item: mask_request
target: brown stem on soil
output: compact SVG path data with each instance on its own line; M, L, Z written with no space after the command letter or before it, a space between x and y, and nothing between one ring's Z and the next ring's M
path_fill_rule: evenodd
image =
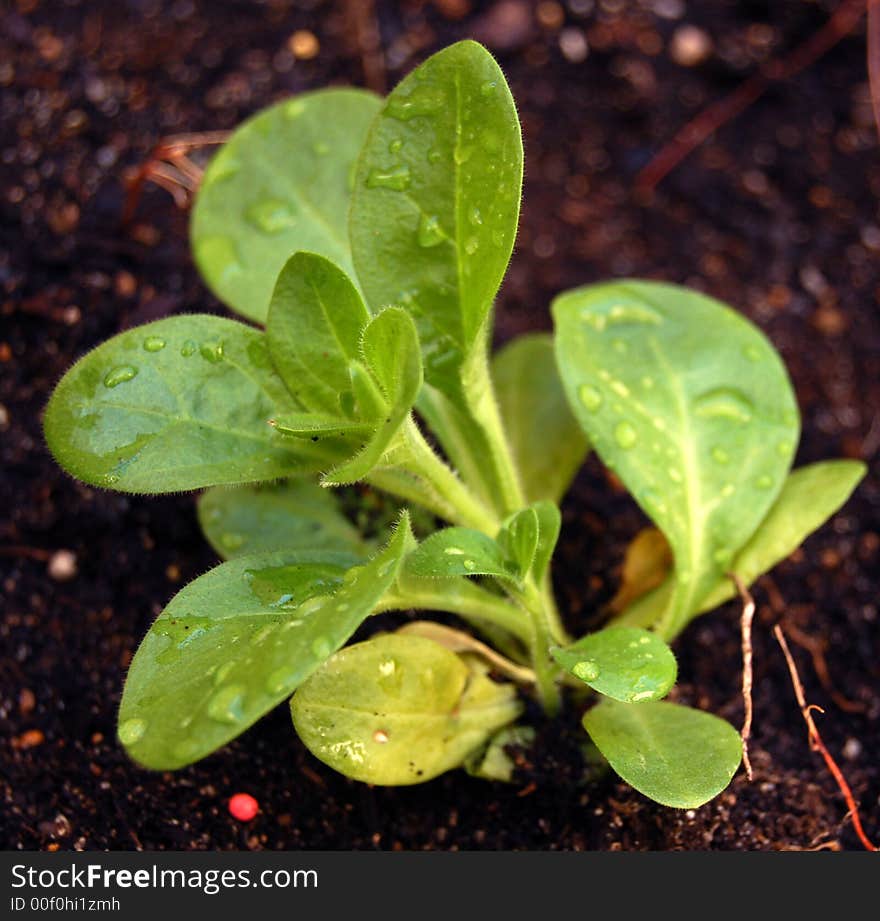
M880 0L868 0L867 37L867 58L870 92L875 123L879 136L880 134Z
M170 193L178 207L183 208L188 206L202 179L203 170L186 156L191 151L202 147L222 144L230 137L230 131L209 131L171 136L160 140L144 163L138 167L129 181L122 219L123 226L127 225L133 217L146 183L152 182Z
M744 704L744 721L740 732L743 750L743 762L749 781L753 780L753 771L749 755L749 740L751 732L753 713L752 687L753 679L753 654L751 637L753 620L756 606L753 597L740 577L732 572L727 575L734 583L743 605L740 623L741 627L741 640L743 661L742 692Z
M834 687L824 654L827 647L827 640L809 635L789 621L786 621L786 629L791 640L810 654L816 674L825 690L840 709L849 713L862 713L867 710L867 706L861 702L848 699Z
M862 826L857 804L850 788L841 770L824 744L812 715L812 711L824 712L819 706L807 704L802 684L794 661L781 626L777 624L773 629L774 636L779 644L785 657L798 704L807 727L811 748L821 754L827 766L843 796L852 819L853 827L862 845L867 851L876 852L877 848L868 838Z
M637 175L635 181L636 193L649 195L662 180L711 135L726 123L739 115L763 95L772 83L788 79L810 66L853 30L864 14L865 0L844 0L820 30L782 58L775 58L765 64L731 93L704 109L683 127L651 160ZM878 0L869 0L869 7L876 7Z

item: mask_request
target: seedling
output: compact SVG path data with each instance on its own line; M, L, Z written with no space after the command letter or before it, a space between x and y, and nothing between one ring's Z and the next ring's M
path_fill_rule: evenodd
M512 96L493 57L474 42L461 42L427 59L384 100L363 91L332 89L301 95L257 114L234 133L208 164L192 216L192 249L208 285L229 307L266 329L211 315L174 316L122 333L81 359L61 380L45 412L48 447L68 472L91 484L137 494L203 489L198 512L206 536L226 561L180 590L156 620L132 661L119 712L119 738L133 759L153 769L179 769L220 748L288 697L295 729L315 756L350 777L377 784L414 784L461 765L486 777L510 776L504 744L529 742L528 729L515 725L530 693L552 714L570 685L589 698L583 725L614 770L660 804L693 808L725 788L742 759L735 728L711 714L664 701L677 676L669 643L698 615L733 597L732 572L747 585L782 559L845 501L865 471L860 462L832 460L789 472L800 432L797 404L784 366L768 340L747 320L711 297L673 285L627 279L564 292L553 304L556 333L521 336L490 359L492 306L513 248L521 195L522 143ZM560 501L590 447L618 476L656 527L633 540L609 626L583 637L569 637L553 599L550 563L560 530ZM376 547L343 515L330 487L363 482L403 503L396 526ZM421 622L345 647L372 613L412 610L452 613L473 632ZM417 541L408 509L427 510L436 531Z

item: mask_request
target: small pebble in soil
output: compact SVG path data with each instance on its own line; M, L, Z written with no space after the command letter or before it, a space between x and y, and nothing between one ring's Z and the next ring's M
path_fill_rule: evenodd
M850 761L853 761L858 759L862 751L862 745L859 740L853 737L849 737L845 743L842 751L844 758Z
M243 793L237 793L230 798L228 806L230 814L236 819L243 822L251 821L257 814L259 810L259 805L256 799L249 794Z
M695 26L686 24L678 27L673 34L670 47L670 53L673 60L678 64L685 67L694 67L705 61L712 53L713 45L710 36L703 30Z
M48 573L51 578L56 581L67 581L75 577L78 571L77 558L75 554L69 550L58 550L50 556L48 563Z

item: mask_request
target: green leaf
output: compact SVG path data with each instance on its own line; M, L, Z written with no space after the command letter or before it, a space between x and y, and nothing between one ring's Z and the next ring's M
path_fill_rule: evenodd
M503 422L519 472L526 498L531 502L544 499L557 503L566 491L589 450L589 444L570 408L557 370L552 337L544 332L521 336L511 341L493 357L492 373Z
M357 89L328 89L296 96L263 110L241 125L208 165L193 208L190 233L196 264L212 291L230 307L249 318L264 323L276 277L292 253L302 251L321 254L353 275L347 228L353 167L381 98Z
M339 453L332 439L317 445L282 442L267 423L277 413L294 411L299 408L271 366L263 333L241 323L209 315L175 316L129 330L105 342L76 363L62 379L49 401L44 422L46 439L52 453L66 470L86 482L128 492L162 493L214 485L263 481L298 473L317 471Z
M434 533L421 543L406 560L404 570L406 576L421 578L444 578L454 576L485 575L512 580L517 580L516 566L506 555L497 542L480 531L463 527L449 527Z
M637 703L660 699L666 695L675 682L677 671L676 660L671 650L656 634L634 627L609 627L585 637L566 647L551 649L552 657L565 669L601 694L626 703Z
M472 40L455 44L432 56L394 88L372 125L358 163L350 222L353 260L368 302L374 309L387 304L403 305L417 318L428 380L446 392L458 392L457 368L480 336L511 255L518 217L522 177L522 141L514 103L501 70L488 52Z
M658 803L677 808L695 808L709 801L727 786L739 766L742 750L740 736L730 724L709 713L666 702L627 704L606 698L584 715L583 724L593 741L617 773L634 788Z
M152 769L174 769L196 761L230 741L284 699L355 632L393 582L401 559L413 541L405 513L387 547L365 565L346 570L351 555L320 551L284 551L234 559L211 570L178 593L154 623L137 652L129 670L119 714L119 737L134 760Z
M807 536L818 528L844 504L868 469L861 461L838 460L818 463L794 470L789 476L779 497L754 535L736 557L730 567L748 585L796 550ZM634 602L621 615L621 622L649 626L662 616L674 588L671 578L658 588ZM736 595L736 590L729 578L723 576L717 581L700 606L699 613L710 611Z
M504 554L506 559L514 564L519 579L524 579L534 564L539 542L539 520L535 508L525 508L509 517L504 523L497 536L496 541Z
M273 551L325 550L352 554L352 564L365 554L366 547L358 531L341 513L338 502L332 492L306 480L289 480L281 483L233 488L216 487L201 494L198 503L198 517L201 528L214 549L225 559Z
M339 417L348 417L354 402L349 367L351 361L359 359L361 335L370 317L359 293L347 275L333 263L319 255L299 251L285 263L275 285L269 308L266 335L273 362L292 393L308 410ZM348 412L345 406L346 396L349 403Z
M666 638L676 635L697 612L700 603L754 532L783 487L799 434L799 416L790 383L780 358L763 334L745 319L716 300L680 287L651 282L627 281L581 288L559 297L554 304L557 357L569 402L601 458L619 477L668 539L676 560L676 589L658 628Z
M531 726L513 725L501 729L490 739L484 750L472 753L465 762L464 767L469 775L483 779L508 783L512 782L516 763L508 752L508 748L529 749L533 745L536 735L535 731Z
M433 641L413 636L394 634L381 636L342 650L306 681L290 701L295 729L311 752L324 763L354 779L378 785L404 785L426 781L462 764L469 754L483 745L494 731L517 718L521 710L512 685L494 683L481 669L471 673L461 658Z
M381 392L387 407L376 421L376 430L358 453L323 477L324 485L341 485L362 479L381 462L383 456L408 420L422 385L423 377L418 335L413 321L403 309L387 308L371 320L363 331L361 347L364 361L369 372Z
M539 538L532 569L536 580L539 584L546 574L559 537L561 526L561 514L558 506L547 500L537 501L532 506L538 518L539 526Z

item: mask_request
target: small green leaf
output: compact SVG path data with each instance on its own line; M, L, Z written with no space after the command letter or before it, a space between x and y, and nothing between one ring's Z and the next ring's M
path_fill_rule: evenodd
M570 408L557 370L552 337L544 332L516 337L495 355L492 364L492 374L505 430L510 442L527 499L532 502L542 499L558 502L567 489L589 450L589 444Z
M535 511L539 521L539 538L532 569L536 581L540 583L547 571L559 537L561 526L561 514L557 505L547 500L535 502L532 507Z
M281 483L231 488L215 487L202 494L198 502L198 517L201 528L214 549L225 559L273 551L324 550L352 554L352 564L365 554L366 547L358 531L341 513L338 502L332 492L306 480L289 480Z
M333 656L301 686L290 703L295 729L311 752L324 763L354 779L378 785L403 785L423 782L461 765L474 750L480 748L494 731L517 718L522 709L512 685L494 683L481 669L471 673L461 657L432 641L419 637L396 634L381 636L347 648Z
M450 527L434 533L424 540L406 560L404 569L405 575L420 578L444 578L454 576L485 575L512 580L517 578L516 568L496 541L479 531L463 527Z
M423 379L418 337L414 323L406 312L398 308L386 308L369 322L363 332L361 347L366 366L388 406L376 423L375 431L361 450L353 457L335 468L323 478L324 485L342 485L363 479L380 461L408 419L420 391Z
M598 692L616 700L628 703L638 703L660 699L666 695L675 682L677 671L676 660L671 650L656 634L634 627L609 627L585 637L566 647L550 649L553 658L568 671Z
M347 228L353 166L381 100L373 94L355 89L328 89L293 97L263 110L241 125L208 164L195 201L191 222L191 241L197 266L213 292L230 307L252 320L264 323L276 277L292 253L306 250L326 257L353 275Z
M286 551L238 558L216 567L178 592L152 626L133 659L124 690L119 717L119 736L133 760L153 769L175 769L198 760L233 739L286 697L353 634L395 579L400 561L413 541L405 512L387 547L365 565L346 570L351 555L320 551Z
M388 304L404 305L418 321L428 380L444 391L458 392L457 369L483 329L512 251L518 218L522 176L522 141L514 103L500 68L485 48L465 40L432 55L393 90L371 127L358 163L350 222L352 250L357 274L370 305L375 309Z
M790 474L779 497L754 535L740 552L730 567L748 585L796 550L807 536L817 529L845 503L868 469L863 463L849 459L817 463L797 469ZM628 624L650 626L662 616L673 590L673 582L669 578L660 587L638 599L622 613L620 620ZM722 575L699 605L699 614L713 609L736 595L736 590L729 578Z
M249 326L215 316L195 314L168 318L129 330L105 342L76 363L62 379L49 401L44 422L46 439L52 453L65 469L86 482L128 492L162 493L222 484L256 482L320 469L340 454L331 439L319 445L281 441L267 423L278 413L293 412L299 408L272 367L263 334Z
M514 725L503 728L493 735L484 750L472 753L465 762L464 767L468 774L478 778L509 783L513 781L513 776L516 765L514 760L508 752L509 748L528 749L533 745L536 735L535 731L531 726Z
M667 639L676 635L696 613L700 602L757 528L783 487L798 439L799 415L789 380L779 356L760 331L739 314L707 296L676 286L651 282L625 281L587 287L564 294L554 302L557 357L569 402L600 457L612 468L669 540L676 560L676 589L658 628Z
M535 560L539 542L539 521L537 512L533 507L521 510L508 518L497 535L496 540L507 560L513 563L519 578L523 580L532 567Z
M298 401L309 410L339 417L351 416L344 405L346 396L353 407L349 364L360 357L361 334L370 317L359 293L345 272L322 256L300 251L292 256L283 267L275 285L269 308L266 333L270 352L275 366Z
M660 804L682 809L695 808L712 799L728 785L741 761L742 747L739 735L730 724L711 714L672 703L658 702L634 705L606 698L584 715L583 724L593 741L617 773L634 788Z

